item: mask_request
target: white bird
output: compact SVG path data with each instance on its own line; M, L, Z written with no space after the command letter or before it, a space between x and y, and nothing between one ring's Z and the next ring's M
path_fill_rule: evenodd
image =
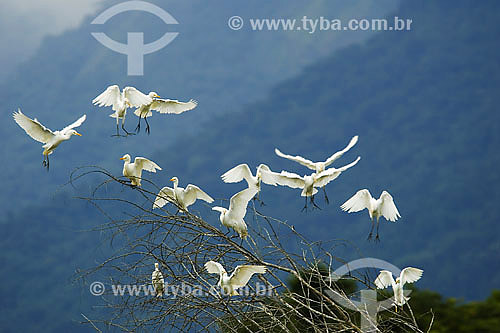
M155 262L155 269L152 273L152 284L154 288L156 295L156 297L162 297L164 293L165 284L163 275L159 269L159 264Z
M113 85L108 87L105 91L95 98L92 102L95 105L102 107L112 106L112 110L116 111L109 117L116 118L117 134L113 136L120 136L119 131L119 119L123 121L121 126L123 130L127 135L132 135L124 127L126 112L129 107L140 107L144 105L152 103L154 95L146 95L133 87L125 87L121 93L118 85Z
M207 272L211 274L219 274L219 280L217 285L223 290L223 292L228 294L231 296L239 295L236 289L240 288L245 286L254 274L264 274L266 271L266 267L259 265L240 265L236 267L236 268L230 276L228 274L224 268L220 263L212 261L208 261L205 265Z
M289 159L302 165L310 169L315 171L317 174L325 171L328 166L341 157L355 145L358 141L358 137L357 135L352 138L347 146L343 149L337 152L330 156L327 160L319 162L314 162L303 157L298 155L294 156L282 153L279 149L275 148L275 154L283 158ZM323 188L325 199L328 204L329 202L328 198L326 194L326 190Z
M210 203L211 203L215 200L197 186L190 184L185 188L178 187L178 179L176 176L169 180L173 182L173 188L167 187L163 187L158 194L155 200L153 205L153 209L162 207L170 201L167 200L175 201L179 207L183 210L188 211L187 207L195 203L196 199L200 199Z
M314 202L314 195L318 192L317 187L323 187L338 177L341 173L357 164L361 157L358 157L355 161L338 169L334 168L330 168L319 173L313 173L310 175L300 176L294 173L283 171L281 173L277 173L264 170L262 172L262 178L265 183L276 183L282 186L287 186L293 188L298 188L302 189L301 196L305 196L305 205L303 210L307 208L307 197L311 197L311 202L315 207L319 208Z
M415 282L420 279L423 273L423 270L416 268L411 267L407 267L401 271L400 276L394 280L391 272L386 270L382 270L374 282L378 289L383 289L391 286L393 290L394 294L394 303L397 312L397 306L403 306L410 298L405 296L404 293L403 287L405 283L411 283Z
M152 102L141 106L135 110L134 114L139 117L139 122L136 128L136 131L140 131L140 126L141 118L144 118L146 125L146 131L149 135L150 127L147 118L153 115L152 114L151 110L157 111L162 114L179 114L193 109L197 106L198 102L192 99L187 102L181 102L177 100L167 99L161 99L159 95L155 92L150 92L149 95L152 99Z
M237 193L231 197L230 202L229 209L221 207L214 207L211 209L220 212L220 221L223 225L227 227L232 228L238 233L240 237L244 239L248 236L247 226L244 220L246 214L248 203L256 194L258 191L258 187L251 186Z
M49 170L49 157L58 146L62 142L70 139L72 135L82 136L74 128L78 127L87 119L85 114L73 123L58 131L52 131L40 123L36 118L32 119L26 116L18 108L18 111L13 113L14 120L29 136L35 140L44 144L42 147L44 148L42 153L44 157L43 164Z
M367 189L360 190L343 204L341 206L342 210L348 211L348 213L361 211L366 208L368 210L372 225L368 239L371 239L374 226L374 218L376 218L377 226L377 232L376 239L379 239L378 228L379 230L379 219L381 215L388 221L394 222L401 216L393 200L393 198L387 191L383 191L378 199L374 199Z
M257 187L258 190L257 195L258 197L260 192L262 179L262 170L271 171L269 167L264 164L260 164L257 169L255 177L252 173L248 165L246 164L239 164L228 171L221 176L222 180L226 183L234 183L239 182L245 179L249 187ZM270 182L271 179L267 178L264 182L270 185L276 186L276 182Z
M131 161L131 157L128 153L119 159L124 161L123 170L122 174L126 177L131 181L131 185L136 186L141 186L141 181L142 171L145 170L150 172L155 173L157 169L162 170L157 164L143 157L135 157L134 163L130 163Z

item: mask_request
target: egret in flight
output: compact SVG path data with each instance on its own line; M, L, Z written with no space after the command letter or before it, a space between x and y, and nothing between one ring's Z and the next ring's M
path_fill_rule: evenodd
M152 274L152 284L154 288L156 295L156 297L163 297L165 285L163 275L159 269L159 264L155 262L155 269Z
M131 107L140 107L144 105L152 103L152 96L157 96L156 94L152 95L146 95L133 87L125 87L121 93L118 85L113 85L108 87L105 91L95 98L92 102L95 105L102 107L112 106L112 110L115 112L109 116L116 119L117 134L112 136L120 136L119 131L119 119L123 120L121 126L126 135L132 135L125 128L124 126L127 109Z
M394 294L394 305L397 312L397 306L402 307L410 298L405 296L403 288L404 284L409 283L415 282L420 279L423 273L423 270L416 268L411 267L407 267L401 271L400 275L395 281L391 272L386 270L382 270L374 282L378 289L384 289L390 286L392 287Z
M224 293L228 294L231 296L239 295L236 289L246 286L246 285L253 275L254 274L264 274L266 271L266 267L259 265L240 265L236 267L236 268L230 276L228 274L224 268L220 263L213 261L208 261L205 265L207 272L211 274L219 274L219 280L217 285L222 289Z
M228 171L221 176L222 180L226 183L234 183L239 182L245 179L249 187L256 187L258 190L256 198L260 201L259 197L261 188L261 182L263 181L262 174L262 170L271 171L269 167L264 164L260 164L257 169L255 177L252 173L248 165L246 164L239 164ZM276 183L270 182L273 179L267 178L264 182L270 185L276 186ZM260 204L263 204L262 200Z
M150 131L150 127L147 118L152 116L152 110L158 112L162 114L179 114L193 109L197 106L198 102L192 99L187 102L181 102L177 100L167 99L161 99L159 95L155 92L150 92L149 95L152 99L151 103L144 104L135 110L134 114L139 117L139 122L135 130L138 132L140 131L140 127L141 119L144 118L146 125L146 131L149 135Z
M361 157L358 157L355 161L338 169L334 168L330 168L319 173L313 173L310 175L300 176L294 173L283 171L278 173L262 170L262 178L265 183L276 183L279 185L302 189L301 196L305 196L305 205L303 210L307 209L307 198L309 198L314 207L319 208L314 201L314 195L318 192L317 187L323 187L338 177L341 173L357 164Z
M131 163L131 157L128 153L119 159L124 161L123 170L123 176L127 177L131 181L131 185L136 186L141 186L141 181L142 171L145 170L154 173L158 170L163 170L157 164L143 157L136 157L133 163Z
M401 216L395 204L392 196L387 191L383 191L378 199L374 199L367 189L362 189L349 199L345 203L341 205L342 210L346 211L349 213L354 212L358 212L367 208L372 224L371 230L368 239L371 239L374 227L374 218L376 218L377 228L376 240L379 240L379 219L381 215L388 221L394 222Z
M167 187L163 187L158 194L155 200L153 205L153 209L162 207L169 202L169 200L176 202L179 208L183 210L188 211L187 207L195 203L196 200L199 199L203 200L209 203L211 203L215 200L195 185L189 184L186 188L178 187L178 182L179 182L176 176L169 180L173 182L173 188Z
M85 114L73 123L58 131L52 131L40 123L36 118L32 119L23 114L19 108L18 111L13 113L14 120L30 137L39 142L43 143L43 165L49 170L49 157L61 142L68 140L74 135L81 136L74 128L78 127L87 119Z
M330 156L327 160L319 162L314 162L303 157L298 155L294 156L282 153L279 149L275 148L275 153L280 157L288 159L298 163L314 171L318 174L326 170L326 168L330 165L335 161L341 157L355 145L358 141L358 136L354 136L345 148L337 152ZM324 195L326 202L330 203L326 194L326 191L323 186Z
M225 226L229 228L233 228L239 235L243 239L248 236L247 226L244 220L246 214L248 203L258 192L258 187L251 186L237 193L231 197L229 209L221 207L214 207L211 209L220 212L220 222Z

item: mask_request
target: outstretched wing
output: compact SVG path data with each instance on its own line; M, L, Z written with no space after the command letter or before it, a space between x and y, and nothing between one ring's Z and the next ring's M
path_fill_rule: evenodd
M333 163L334 161L343 156L343 154L350 150L358 141L358 136L354 136L350 141L348 145L343 149L335 153L331 156L325 161L325 167L326 167Z
M229 213L233 219L238 221L243 220L246 214L248 203L258 192L258 187L252 186L239 192L232 196L230 200Z
M213 261L207 261L204 266L208 273L213 274L217 274L221 275L225 271L223 267L220 263Z
M423 273L423 270L416 268L411 267L407 267L401 271L400 277L401 285L403 285L406 283L412 283L420 279Z
M382 289L386 288L391 285L394 289L395 282L391 272L386 270L382 270L377 277L374 282L377 287L377 288Z
M14 120L30 137L39 142L43 143L47 143L54 135L52 131L44 126L36 119L31 119L23 114L19 108L18 111L13 113Z
M190 184L185 188L184 193L184 202L186 206L192 205L197 199L200 199L205 201L209 203L211 203L215 200L208 195L208 194L201 190L198 186Z
M146 95L135 88L133 87L127 87L125 88L124 89L124 95L130 105L134 107L139 107L143 105L147 105L152 103L154 101L153 100L150 96Z
M113 106L112 109L116 111L117 111L119 105L121 100L121 95L120 90L118 85L113 85L108 87L105 91L95 98L92 102L93 104L101 107L106 106Z
M85 114L77 120L71 124L65 127L61 132L65 132L72 129L79 127L86 119L86 115Z
M162 171L161 167L160 167L155 163L154 162L142 157L136 157L134 161L134 164L138 166L140 169L155 173L157 169Z
M245 286L253 275L257 273L262 274L266 272L266 266L250 265L238 265L234 271L231 275L230 279L230 283L234 289L239 288Z
M356 194L349 199L342 205L341 204L341 209L350 213L353 212L357 212L369 207L369 203L371 198L371 194L370 193L367 189L362 189L364 190L359 190Z
M276 155L280 156L280 157L288 159L296 162L309 168L309 169L316 170L316 166L315 163L303 157L297 155L295 156L285 154L276 148L275 147L275 151Z
M221 176L222 180L227 183L234 183L239 182L243 179L245 179L249 185L250 186L251 185L253 176L247 164L239 164L228 171Z
M160 208L164 206L168 203L169 203L168 199L172 200L173 201L175 200L175 196L174 191L172 188L168 187L163 187L157 195L157 197L156 197L153 205L153 209Z
M380 209L383 216L388 220L392 222L394 222L400 217L401 217L398 210L395 205L392 197L388 192L384 191L383 191L381 195L382 203L381 202L381 207Z
M154 99L154 100L150 108L159 112L163 114L167 113L170 114L179 114L193 109L197 106L198 102L192 99L188 102L181 102L177 100L165 99Z
M285 171L281 171L281 173L271 172L273 171L267 171L263 170L262 173L264 182L273 182L279 185L283 186L287 186L293 188L303 188L305 185L304 178L296 174Z
M318 174L316 178L315 185L315 186L322 187L326 185L330 182L335 179L344 171L348 169L357 164L360 159L360 157L359 156L356 160L349 164L337 169L335 168L330 168Z

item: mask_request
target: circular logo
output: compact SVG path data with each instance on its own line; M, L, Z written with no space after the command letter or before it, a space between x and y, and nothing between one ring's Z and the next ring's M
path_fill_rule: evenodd
M93 296L99 296L103 295L105 291L105 287L103 283L98 281L96 281L92 283L91 284L89 288L90 292Z
M232 16L232 17L228 19L228 25L230 29L235 30L239 30L243 27L244 23L243 19L239 16Z

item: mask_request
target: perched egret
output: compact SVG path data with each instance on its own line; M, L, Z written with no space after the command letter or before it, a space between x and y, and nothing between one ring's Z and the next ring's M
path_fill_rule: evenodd
M212 261L208 261L205 265L207 272L211 274L219 274L219 280L217 285L226 293L232 296L239 295L236 289L240 288L245 286L254 274L264 274L266 271L266 267L259 265L240 265L236 267L236 268L230 276L228 274L224 268L220 263Z
M130 163L131 161L131 157L128 153L119 159L124 161L123 172L123 176L127 177L131 181L131 185L136 186L141 186L141 181L142 171L144 170L155 173L157 169L162 170L156 163L145 158L141 157L135 157L134 163Z
M140 107L144 105L152 103L152 97L141 92L133 87L125 87L121 93L119 86L113 85L108 87L105 91L95 98L92 102L95 105L102 107L112 106L112 110L116 111L109 116L116 119L117 134L113 136L120 136L119 131L119 119L123 121L121 126L126 135L132 135L125 128L124 126L127 109L131 107Z
M358 136L354 136L346 147L330 156L326 161L320 162L314 162L307 159L303 157L298 155L294 156L282 153L279 149L275 148L275 153L279 156L296 162L310 169L315 171L317 174L325 171L328 166L341 157L348 151L356 144L358 140ZM326 202L330 203L326 194L326 191L323 186L323 190Z
M185 188L178 187L178 179L176 176L169 180L173 182L173 188L167 187L163 187L158 194L155 200L153 205L153 209L162 207L168 203L168 199L176 202L179 208L183 210L188 211L187 207L195 203L196 199L200 199L210 203L211 203L215 200L197 186L190 184Z
M234 183L239 182L245 179L249 187L256 186L258 190L257 195L257 199L260 201L259 197L260 193L262 177L262 170L271 171L269 167L264 164L260 164L257 169L255 177L252 173L250 169L247 164L239 164L228 171L221 176L222 180L227 183ZM270 179L266 179L267 184L276 186L276 183L270 182L269 183ZM260 204L263 204L262 200Z
M157 111L163 114L179 114L193 109L197 106L198 102L192 99L187 102L181 102L177 100L165 99L161 99L159 95L155 92L150 92L148 96L152 98L152 102L141 106L135 110L134 114L139 117L139 122L136 128L136 131L140 131L140 126L141 118L144 118L146 125L146 131L149 135L150 131L150 127L147 118L153 115L152 114L151 110Z
M214 207L211 209L220 212L220 221L223 225L227 227L232 228L238 233L240 237L244 239L248 236L247 226L244 220L246 214L248 203L256 194L258 191L258 187L251 186L237 193L231 197L230 202L229 209L221 207Z
M379 240L379 219L381 215L388 221L394 222L400 217L400 214L394 203L393 198L387 191L383 191L378 199L374 199L367 189L362 189L344 203L341 207L343 211L348 211L348 213L361 211L366 208L368 210L372 225L368 239L371 239L374 227L374 218L376 218L377 226L377 230L376 239Z
M405 296L404 293L403 287L405 283L411 283L415 282L420 279L423 273L423 270L416 268L411 267L407 267L401 271L400 275L395 281L391 272L386 270L382 270L374 282L378 289L384 289L390 286L392 287L394 294L394 304L397 312L397 306L403 306L410 298Z
M152 284L154 288L156 295L156 297L162 297L164 293L164 286L165 288L163 275L159 269L159 264L155 262L155 269L152 273Z
M294 173L283 171L280 173L271 172L263 170L262 173L262 178L265 183L276 183L282 186L287 186L293 188L298 188L302 189L301 196L305 196L305 205L303 210L307 208L307 197L309 197L313 206L319 208L314 201L314 195L318 192L317 187L323 187L338 177L341 173L357 164L361 157L358 157L355 161L338 169L334 168L330 168L319 173L313 173L310 175L300 176Z
M18 111L13 113L14 120L29 136L35 140L44 144L42 147L44 148L42 153L44 157L43 164L49 170L49 156L58 146L62 142L70 139L72 135L82 136L74 128L78 127L86 120L86 115L81 116L78 120L59 131L52 131L40 123L36 118L32 119L26 116L18 108Z

